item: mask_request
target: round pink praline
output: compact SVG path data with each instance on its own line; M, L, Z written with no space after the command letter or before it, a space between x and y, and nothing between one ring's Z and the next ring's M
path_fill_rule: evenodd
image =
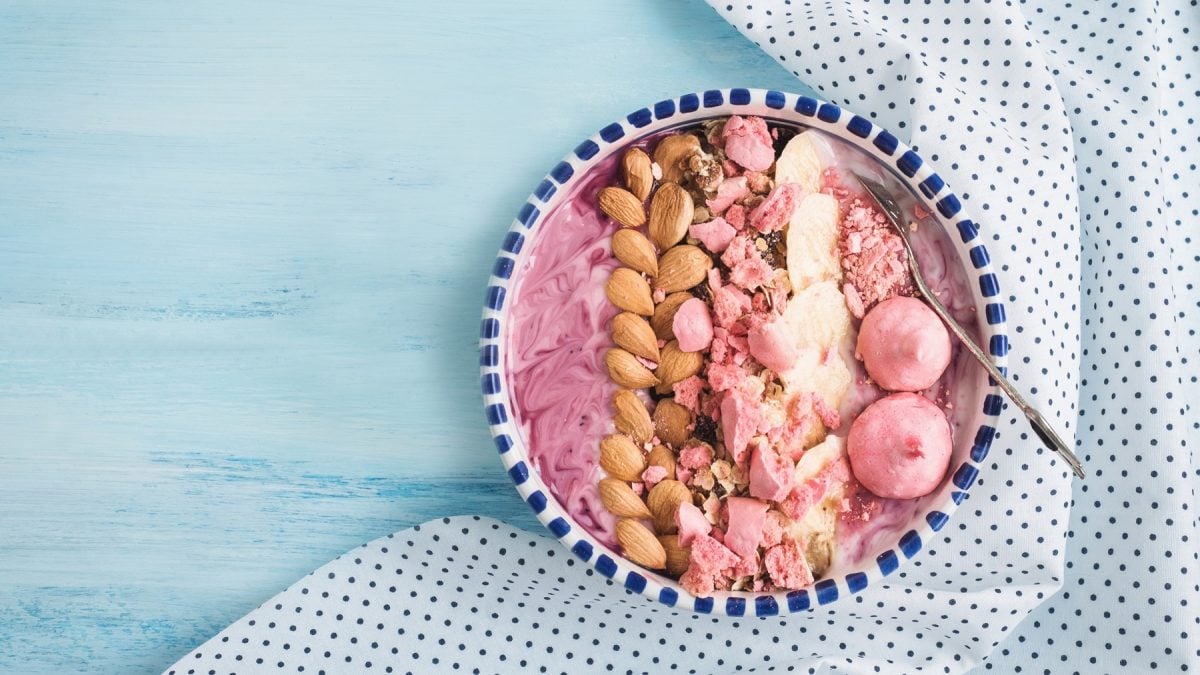
M911 499L924 496L936 489L946 474L952 451L952 433L944 412L932 402L918 394L905 392L890 395L871 404L853 422L847 440L847 450L853 474L860 484L879 497L894 499Z
M923 302L913 297L897 296L879 303L866 314L860 328L856 350L872 380L882 388L889 391L917 392L927 389L935 384L949 365L952 354L950 335L939 317Z

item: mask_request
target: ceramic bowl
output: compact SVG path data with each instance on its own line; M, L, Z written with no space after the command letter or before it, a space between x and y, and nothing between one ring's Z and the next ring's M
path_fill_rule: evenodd
M521 207L504 240L488 284L481 328L480 353L481 379L487 421L504 466L519 493L549 532L577 557L616 584L682 611L740 616L765 616L804 611L855 594L893 573L941 531L974 482L991 443L1002 402L994 386L981 378L978 403L969 423L959 428L947 478L939 489L922 500L916 514L890 540L878 543L851 568L833 569L809 588L771 593L720 592L710 597L695 597L673 580L630 562L592 536L565 511L530 461L505 371L510 303L524 261L536 242L543 219L601 162L646 135L733 114L761 116L771 121L816 129L843 140L871 157L946 229L969 281L983 345L1003 370L1008 350L1004 308L997 279L978 228L932 165L886 130L845 108L806 96L771 90L736 88L690 93L641 108L606 126L584 141L552 168Z

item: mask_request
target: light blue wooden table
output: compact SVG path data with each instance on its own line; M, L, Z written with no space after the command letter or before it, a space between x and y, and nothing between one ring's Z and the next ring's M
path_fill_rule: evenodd
M799 84L699 1L507 2L234 2L17 1L0 4L0 673L152 673L313 568L364 541L436 516L476 512L536 527L501 470L480 414L475 346L480 303L490 261L512 216L545 171L580 138L640 105L696 88L739 84L797 89Z

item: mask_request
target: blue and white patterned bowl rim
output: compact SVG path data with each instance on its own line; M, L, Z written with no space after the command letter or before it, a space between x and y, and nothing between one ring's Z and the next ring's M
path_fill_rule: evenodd
M733 616L770 616L803 611L854 594L894 572L904 560L910 559L945 525L974 482L995 434L995 421L1003 405L994 382L989 382L969 456L958 466L935 500L889 550L861 563L859 571L819 581L808 589L773 593L727 592L704 598L694 597L672 580L635 565L596 540L567 514L529 463L527 449L510 409L512 405L504 372L506 301L516 281L513 275L543 216L594 166L636 138L668 128L730 114L754 114L770 120L812 127L843 139L872 156L912 190L930 212L940 214L943 225L959 235L958 254L975 274L979 291L976 305L987 346L1001 371L1005 373L1009 346L999 285L978 228L940 176L919 155L886 130L842 107L810 97L772 90L733 88L691 93L638 110L605 127L579 145L550 171L519 211L506 236L489 281L481 325L480 366L486 416L501 459L517 489L542 524L567 548L611 581L682 611Z

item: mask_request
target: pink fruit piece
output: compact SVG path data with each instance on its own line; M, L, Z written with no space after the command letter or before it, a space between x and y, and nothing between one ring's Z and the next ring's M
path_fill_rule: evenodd
M807 587L813 583L813 575L801 548L794 540L788 540L768 550L764 557L765 566L772 581L778 588L797 589Z
M789 183L775 186L764 201L749 214L749 222L751 226L761 232L766 233L776 231L788 223L805 192L801 186Z
M726 392L721 404L721 424L726 448L739 466L745 466L747 446L752 435L757 432L761 416L760 408L740 390L731 390Z
M767 442L760 441L754 444L750 460L749 481L751 496L770 501L778 501L787 497L794 486L795 475L795 467L791 460L782 456Z
M719 216L708 222L690 225L689 230L690 236L700 240L703 245L712 253L721 253L726 249L738 231L724 219Z
M746 196L749 192L746 177L737 177L735 178L726 178L718 187L716 195L711 199L706 199L706 205L712 214L721 214L734 203Z
M791 368L797 360L799 353L794 343L794 338L782 318L760 324L748 332L749 351L753 357L766 367L778 373Z
M739 556L743 558L754 556L762 539L766 514L769 504L758 499L742 497L729 497L726 501L729 525L725 533L725 546Z
M707 304L699 298L692 298L682 303L678 308L672 322L672 329L680 349L685 352L695 352L709 349L713 338L713 326L711 316Z
M775 157L772 143L766 123L762 118L750 116L745 118L735 115L729 118L724 126L725 152L728 157L746 169L756 171L765 171L774 163Z
M680 503L674 518L678 533L678 541L681 546L691 546L694 540L699 537L708 535L712 527L702 511L692 503L684 501Z

